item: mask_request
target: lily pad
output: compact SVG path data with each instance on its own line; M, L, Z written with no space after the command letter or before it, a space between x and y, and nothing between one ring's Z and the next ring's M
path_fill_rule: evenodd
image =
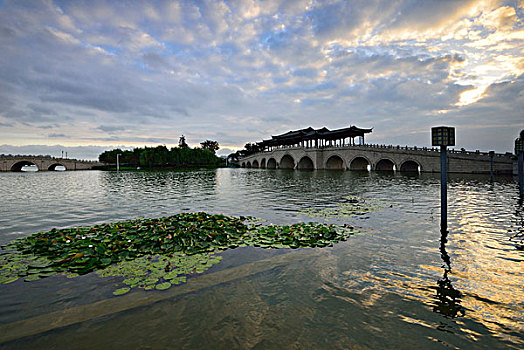
M338 219L362 215L376 211L383 207L386 203L375 199L363 198L356 196L347 196L342 199L341 202L336 204L338 208L316 209L311 208L302 210L301 209L300 214L314 218L333 219Z
M154 287L158 290L165 290L171 287L171 283L167 282L163 282L163 283L158 284Z
M200 213L183 213L166 217L151 219L137 219L88 227L77 227L62 229L53 229L47 232L41 232L9 243L3 247L8 252L0 256L0 281L7 283L16 277L25 277L25 281L31 281L65 272L69 278L95 271L102 277L115 276L121 277L126 287L117 289L122 294L128 292L130 288L159 289L186 282L186 275L203 273L222 259L213 253L241 246L257 246L265 248L299 248L328 246L346 239L357 231L353 227L332 225L317 223L299 223L291 225L264 225L258 220L250 218Z
M122 295L127 293L132 289L128 287L123 287L118 289L113 292L113 295L117 296Z
M16 277L9 277L5 278L2 278L0 281L0 283L5 284L13 283L14 282L18 280L20 278Z
M24 279L24 281L29 282L38 280L42 278L40 275L36 274L28 276Z

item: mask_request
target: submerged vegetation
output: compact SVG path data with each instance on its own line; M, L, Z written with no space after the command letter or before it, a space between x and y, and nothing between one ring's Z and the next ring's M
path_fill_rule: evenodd
M252 218L215 215L200 213L183 213L167 217L151 219L138 219L92 226L60 229L53 229L47 232L41 232L13 241L2 248L7 251L0 256L0 283L11 283L22 277L27 282L65 272L70 278L95 271L101 276L121 276L126 287L118 288L114 294L118 295L126 293L132 288L137 287L162 290L186 281L186 275L203 272L220 261L221 257L214 254L222 250L244 246L273 248L325 247L346 239L357 231L352 227L318 223L299 223L291 225L263 225Z
M300 214L313 218L332 219L339 219L352 216L363 215L379 210L379 209L386 204L376 199L365 199L354 196L347 196L339 203L337 203L335 208L317 209L310 208L299 211Z

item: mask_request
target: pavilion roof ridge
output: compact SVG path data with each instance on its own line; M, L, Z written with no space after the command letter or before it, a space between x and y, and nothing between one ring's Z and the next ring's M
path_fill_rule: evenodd
M292 130L280 135L272 135L272 139L278 139L308 135L308 136L317 134L320 136L323 134L331 134L329 133L338 134L349 133L353 134L354 133L363 134L372 132L372 128L359 128L351 124L349 127L331 130L326 127L325 126L319 129L315 129L311 127L306 128L297 130ZM352 137L359 136L361 135L349 135L345 137Z
M351 124L349 127L331 130L326 127L325 126L319 129L315 129L310 126L310 127L297 130L292 130L280 135L272 135L270 139L257 142L257 145L262 146L269 146L288 145L297 144L303 141L313 140L317 139L332 140L347 138L353 138L359 136L364 136L364 134L372 132L372 128L366 129L357 127Z

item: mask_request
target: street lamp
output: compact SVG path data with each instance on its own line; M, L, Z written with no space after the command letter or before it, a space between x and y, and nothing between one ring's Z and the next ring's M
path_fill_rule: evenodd
M517 165L518 169L519 193L522 196L524 192L523 168L524 143L524 131L523 129L520 133L520 137L515 140L515 153L518 157L518 161Z
M121 154L117 153L116 157L117 163L117 171L119 171L119 158Z
M494 181L493 174L494 169L493 168L494 158L495 152L493 151L489 151L490 163L490 181L492 185Z
M432 146L440 146L441 175L441 233L447 233L447 151L446 146L455 146L455 128L444 126L432 127Z

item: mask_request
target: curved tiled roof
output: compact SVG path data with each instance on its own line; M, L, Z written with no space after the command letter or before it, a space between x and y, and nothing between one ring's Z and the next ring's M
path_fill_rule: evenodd
M310 127L303 129L297 130L274 136L270 139L257 143L259 146L264 146L290 145L300 143L301 141L318 139L331 140L341 139L351 137L364 136L364 134L372 132L372 128L368 129L359 128L355 126L349 126L351 127L339 129L330 130L325 127L318 129L314 129Z

